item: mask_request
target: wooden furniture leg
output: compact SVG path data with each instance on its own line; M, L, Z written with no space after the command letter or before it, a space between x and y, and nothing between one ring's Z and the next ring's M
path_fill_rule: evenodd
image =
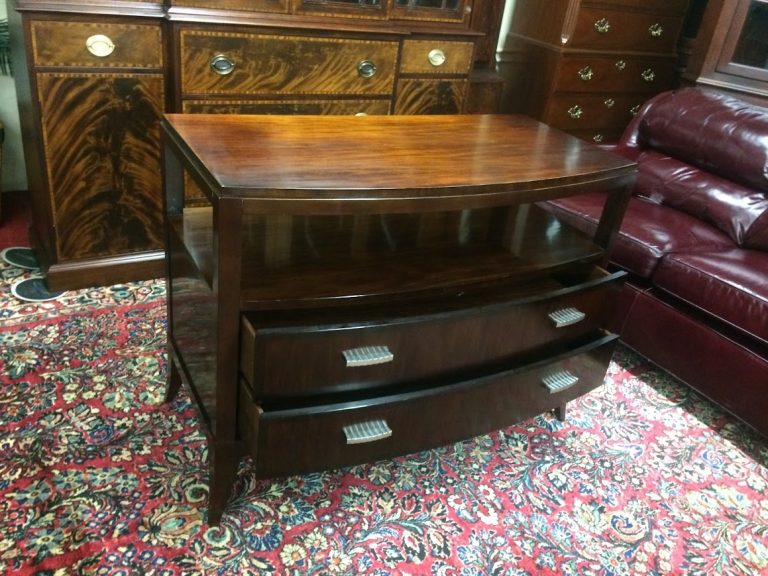
M554 409L554 414L557 419L561 421L565 421L566 419L566 410L567 404L565 403Z

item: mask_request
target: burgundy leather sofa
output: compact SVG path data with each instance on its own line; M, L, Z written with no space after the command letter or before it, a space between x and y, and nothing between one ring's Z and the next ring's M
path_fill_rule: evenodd
M638 178L611 256L612 265L630 273L612 327L626 344L768 437L768 110L707 89L685 88L660 94L644 104L613 151L639 162ZM574 197L550 203L550 208L567 222L592 233L604 199L601 194Z

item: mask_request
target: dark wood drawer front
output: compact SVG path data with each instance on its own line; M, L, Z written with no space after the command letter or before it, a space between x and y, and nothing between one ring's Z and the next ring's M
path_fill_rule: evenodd
M557 128L568 131L583 130L621 132L631 120L639 107L645 100L644 96L604 95L590 95L586 94L578 95L569 94L555 96L550 101L548 110L544 117L544 122Z
M609 57L604 56L586 57L565 57L554 89L559 92L590 92L613 93L620 91L627 93L649 93L658 91L660 87L671 86L675 78L675 58L639 58L633 55L618 55Z
M564 342L602 327L613 295L623 275L602 276L585 287L564 288L546 293L532 301L526 300L421 316L360 322L353 317L344 323L281 327L259 326L255 316L243 315L241 341L241 371L259 399L335 393L383 387L468 369L490 363L508 361L515 356L555 342ZM549 315L564 310L571 313L560 328ZM357 355L365 357L359 362L346 359Z
M603 381L610 359L615 337L607 336L550 361L479 379L372 400L273 412L264 411L252 401L247 386L240 385L239 431L255 461L256 474L261 477L274 477L357 464L440 446L504 427L560 406L600 385ZM348 443L346 427L383 422L391 431L391 436L368 442ZM543 382L571 382L578 379L569 387L553 393Z
M181 42L181 88L183 94L227 94L231 95L288 94L348 94L389 95L393 90L398 50L398 42L355 39L315 38L298 36L192 31L183 30L180 34Z
M347 100L325 99L309 99L307 100L219 100L214 101L204 100L187 100L183 102L183 113L190 113L263 114L307 114L340 115L370 114L387 115L390 111L391 103L390 99L355 99Z
M34 61L36 66L76 67L106 67L159 68L163 67L161 29L159 24L127 24L43 21L32 21L31 26L31 36Z
M603 7L583 7L580 11L570 46L574 48L583 48L609 50L632 50L661 53L674 53L678 36L682 26L682 16L673 16L608 9Z

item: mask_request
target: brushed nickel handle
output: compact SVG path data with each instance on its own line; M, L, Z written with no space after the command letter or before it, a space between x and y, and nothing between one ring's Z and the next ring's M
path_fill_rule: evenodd
M583 109L578 105L573 106L567 110L567 113L571 119L578 119L582 117L583 113Z
M573 307L568 307L554 311L548 314L548 318L552 321L556 328L559 328L575 324L585 319L587 314Z
M661 37L664 31L662 25L658 23L653 23L648 29L649 34L653 37L656 38Z
M85 43L88 51L93 55L100 58L106 57L110 55L114 52L116 46L109 36L101 34L96 34L87 38Z
M443 50L439 49L434 49L429 52L427 57L429 62L432 66L437 67L442 66L446 61L446 56Z
M222 54L217 54L211 58L209 64L212 71L222 76L231 74L234 70L236 66L235 61L229 56Z
M608 98L604 101L604 105L608 108L613 108L615 105L615 100L612 98Z
M575 385L579 380L579 378L566 370L563 370L542 378L542 384L549 390L551 394L557 393L567 389Z
M630 112L632 116L636 116L639 111L640 107L640 104L637 104L630 109Z
M365 346L346 350L342 352L346 363L346 367L354 367L374 365L390 362L394 360L394 355L387 346Z
M597 32L601 34L607 33L610 29L610 23L607 18L601 18L594 23L594 27Z
M603 135L598 133L599 134L595 134L592 139L595 143L599 144L603 142L604 138L604 136Z
M343 428L347 445L366 443L381 440L392 436L392 431L385 420L372 420L374 421L363 422L345 426Z
M623 71L626 67L626 62L623 60L618 60L617 62L616 60L615 66L618 71Z
M648 68L649 69L644 70L641 72L641 76L644 81L649 83L654 81L655 79L655 73L652 69Z
M593 69L589 66L586 66L578 71L579 78L583 81L588 81L592 79L594 75Z
M363 60L358 63L357 68L358 73L360 77L366 78L370 78L374 76L377 72L377 66L373 61L369 60Z

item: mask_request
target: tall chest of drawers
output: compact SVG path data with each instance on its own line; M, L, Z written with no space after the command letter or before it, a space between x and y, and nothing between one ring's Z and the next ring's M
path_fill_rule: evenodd
M508 36L505 41L500 67L508 84L504 100L505 111L526 113L546 123L585 139L600 143L616 141L642 102L654 94L673 87L677 81L677 44L689 0L554 0L546 2L535 0L517 0Z

